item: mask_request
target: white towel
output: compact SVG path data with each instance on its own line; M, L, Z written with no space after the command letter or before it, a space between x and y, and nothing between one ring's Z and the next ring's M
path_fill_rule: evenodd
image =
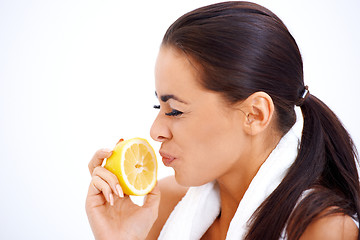
M303 121L302 115L299 108L296 108L297 118L298 120L291 130L282 138L277 146L262 165L253 179L239 204L236 212L230 224L226 238L228 240L239 239L243 239L248 230L247 223L255 211L266 198L273 192L283 179L288 169L294 161L298 152L299 140L301 136ZM158 239L163 240L196 240L201 238L214 221L219 214L220 210L220 195L217 183L214 181L198 187L193 187L189 188L188 192L175 208L169 217L162 230Z

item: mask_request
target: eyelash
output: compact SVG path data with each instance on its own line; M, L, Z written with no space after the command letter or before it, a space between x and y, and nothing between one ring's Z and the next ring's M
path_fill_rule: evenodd
M183 114L183 112L173 109L171 112L165 113L165 115L170 116L178 116ZM160 105L154 105L155 110L156 109L160 109Z

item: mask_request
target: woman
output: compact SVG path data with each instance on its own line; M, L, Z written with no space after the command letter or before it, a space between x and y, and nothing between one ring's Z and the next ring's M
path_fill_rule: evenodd
M302 59L295 41L281 20L270 11L256 4L245 2L225 2L204 7L188 13L181 17L166 31L157 60L155 74L156 94L161 104L155 107L160 109L151 129L151 138L162 143L160 151L164 164L174 168L176 176L163 179L147 197L142 208L132 203L128 196L124 196L115 176L100 166L102 162L112 151L99 150L88 165L92 176L86 204L87 214L96 239L200 239L360 239L357 218L360 214L359 187L356 150L349 135L333 112L322 102L308 91L308 87L304 85ZM304 120L300 145L294 133L296 119L295 106L300 106Z

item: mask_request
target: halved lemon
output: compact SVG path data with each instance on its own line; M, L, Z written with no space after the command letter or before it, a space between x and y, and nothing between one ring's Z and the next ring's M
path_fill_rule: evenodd
M143 196L150 192L155 186L157 179L157 162L156 155L152 147L145 138L133 138L125 141L119 141L115 147L111 156L107 159L104 167L116 175L125 194L130 195Z

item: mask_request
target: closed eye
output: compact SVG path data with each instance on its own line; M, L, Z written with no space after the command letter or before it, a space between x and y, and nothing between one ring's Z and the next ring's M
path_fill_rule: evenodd
M183 114L183 112L173 109L171 112L167 113L165 113L165 115L170 116L178 116Z
M165 113L165 115L170 116L178 116L182 114L183 114L183 112L173 109L171 112ZM153 108L156 109L160 109L160 105L154 105Z

